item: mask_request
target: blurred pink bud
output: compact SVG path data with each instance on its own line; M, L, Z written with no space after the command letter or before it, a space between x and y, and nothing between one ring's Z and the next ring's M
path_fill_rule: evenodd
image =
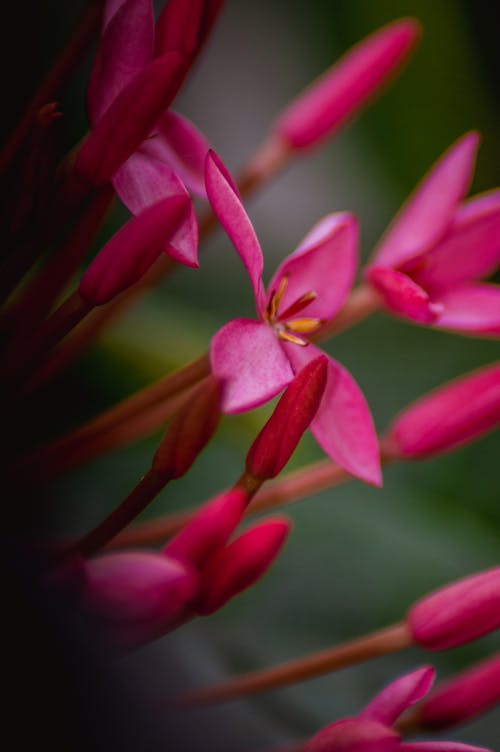
M193 62L210 32L223 5L223 0L169 0L165 6L157 21L155 28L155 57L170 51L176 51L184 53L189 59L189 65Z
M399 747L400 736L393 730L383 724L376 721L353 718L348 718L335 722L318 732L305 746L305 752L396 752Z
M156 474L166 479L172 479L179 478L187 472L195 460L214 434L220 420L219 395L219 384L211 377L207 377L187 403L174 418L153 458L152 467Z
M500 567L495 567L477 574L460 580L442 588L423 598L411 607L406 617L406 622L411 632L414 642L429 650L442 650L452 648L476 639L500 627Z
M249 493L244 489L238 486L207 503L196 513L186 525L164 548L163 553L180 561L186 561L197 567L201 567L206 559L224 546L242 518L244 512L249 500Z
M162 253L166 240L175 233L190 211L190 199L184 195L166 198L147 208L142 212L128 221L108 242L95 257L82 277L79 287L80 294L87 301L96 306L104 304L139 280Z
M140 643L165 633L181 614L196 592L197 576L191 568L173 559L156 553L134 551L130 552L106 554L86 561L87 599L90 607L104 620L118 640L126 645Z
M110 181L118 169L150 134L157 121L175 97L182 82L186 64L184 58L175 51L158 58L142 69L116 97L94 127L79 151L75 163L75 169L91 183L98 185Z
M500 654L497 654L446 682L438 686L423 702L419 710L419 726L428 729L443 729L457 724L461 724L491 708L500 701Z
M420 36L420 25L414 19L403 19L392 23L375 32L352 48L337 62L286 108L275 123L274 132L292 148L300 149L312 146L331 135L360 110L388 81L408 59Z
M389 429L384 440L384 449L389 456L400 458L417 458L437 455L469 442L492 429L500 422L500 364L496 363L443 385L417 401L402 411L395 419Z
M275 477L286 465L303 434L316 414L325 389L328 372L328 359L324 356L319 356L305 366L293 380L279 401L272 415L253 443L248 453L246 463L247 471L257 478L263 480Z
M200 584L194 609L199 613L205 615L218 610L230 599L260 579L269 567L281 549L290 530L291 522L285 517L275 517L252 527L225 548L215 553L203 568Z

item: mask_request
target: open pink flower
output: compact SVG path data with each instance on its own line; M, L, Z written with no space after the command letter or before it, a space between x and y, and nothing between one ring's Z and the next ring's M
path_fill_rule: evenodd
M96 125L117 97L151 66L153 61L177 55L182 69L178 75L179 81L183 78L205 36L205 28L211 24L220 4L212 2L169 2L158 22L158 33L156 34L151 0L107 0L104 10L102 36L91 74L88 90L88 108L92 126ZM112 183L120 198L134 215L167 196L185 194L186 190L204 196L203 164L208 147L206 140L190 121L167 109L159 117L153 129L139 146L113 175ZM197 222L192 208L189 216L165 250L179 262L192 266L197 266Z
M500 335L500 286L479 281L493 273L500 262L500 190L491 191L463 201L471 180L479 138L476 133L468 133L456 142L440 159L406 203L388 229L378 246L366 273L368 280L382 296L385 305L389 310L418 322L463 333L483 335Z
M333 317L341 307L351 287L356 270L358 229L355 218L347 213L332 214L321 220L309 233L295 252L284 261L272 279L267 295L262 284L263 256L257 237L227 170L215 154L210 151L206 161L206 189L211 205L246 267L254 291L258 320L238 319L229 322L214 336L211 346L211 363L213 372L222 384L222 410L228 413L237 413L263 404L282 390L307 363L320 355L321 351L309 342L308 336ZM381 484L378 444L370 412L361 391L349 373L335 360L328 358L328 372L326 388L317 413L311 424L311 430L324 451L350 473L376 485Z
M359 715L334 722L317 733L305 746L305 752L487 752L484 748L453 742L404 742L392 726L402 713L417 702L428 693L434 680L434 669L428 666L405 675L393 682L380 692Z

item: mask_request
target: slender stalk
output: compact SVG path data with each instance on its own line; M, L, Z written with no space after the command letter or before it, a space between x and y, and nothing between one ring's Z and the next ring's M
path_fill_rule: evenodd
M354 288L339 312L332 320L318 330L311 338L318 341L322 341L347 329L358 323L381 308L381 301L380 297L376 291L368 285L361 283L358 287Z
M412 645L411 635L405 623L398 623L368 635L313 654L301 659L285 663L278 666L249 673L214 686L194 691L182 697L181 702L188 705L204 704L231 700L303 681L378 657L393 653L407 648Z
M108 450L116 448L150 433L175 414L189 397L191 389L209 373L209 364L207 356L202 357L163 378L141 391L124 400L74 431L36 450L19 462L16 471L33 473L37 480L48 479Z
M57 97L59 93L71 76L90 46L98 31L101 19L102 5L102 0L90 0L82 14L74 30L63 49L34 94L18 124L0 153L0 174L7 168L21 146L31 126L34 117L40 107Z

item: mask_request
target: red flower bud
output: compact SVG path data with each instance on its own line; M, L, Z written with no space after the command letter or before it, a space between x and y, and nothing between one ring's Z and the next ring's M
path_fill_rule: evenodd
M408 612L406 621L415 642L428 650L441 650L455 647L476 639L500 627L500 566L460 580L440 589L418 601Z
M328 359L324 356L320 356L309 363L301 370L283 394L270 418L253 443L248 453L246 463L247 471L257 478L263 480L275 477L287 463L303 434L315 416L325 389L328 370Z

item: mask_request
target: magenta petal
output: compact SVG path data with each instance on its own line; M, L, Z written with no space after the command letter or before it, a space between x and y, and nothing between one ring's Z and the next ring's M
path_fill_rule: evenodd
M434 741L429 742L413 742L401 744L398 748L398 752L494 752L493 750L482 747L475 746L458 742Z
M141 146L122 166L115 174L113 181L113 185L120 198L130 211L137 215L150 206L165 198L177 195L189 196L180 180L168 165L158 160ZM176 260L188 266L198 267L198 227L194 210L191 204L185 219L176 232L164 245L163 250Z
M347 718L331 724L320 731L304 745L304 752L399 752L399 744L400 736L392 729L376 721L356 718Z
M311 424L311 431L322 448L332 459L353 475L376 486L382 486L378 441L370 411L361 390L348 372L337 362L328 357L328 376L326 388L317 413ZM310 344L304 348L286 343L285 347L295 370L300 371L304 364L324 353Z
M421 253L440 239L450 224L457 206L467 192L472 175L479 138L476 133L468 133L448 149L422 181L396 216L376 248L373 258L373 264L377 266L396 267Z
M431 302L428 293L406 275L400 272L380 267L373 267L368 271L367 278L370 283L382 297L386 308L390 311L407 317L419 323L434 323L442 311L442 305Z
M317 298L308 304L301 315L327 321L331 319L342 306L354 280L357 265L358 227L355 217L347 213L336 213L326 217L316 224L300 245L297 250L280 265L269 286L270 293L277 289L282 278L287 277L287 285L279 309L284 311L304 294L310 291L317 292Z
M157 157L171 166L189 190L201 196L206 196L204 173L204 161L210 146L202 134L188 119L168 109L160 119L155 128L155 135L144 145L146 149L154 147L154 152Z
M154 42L154 20L151 0L126 0L117 7L117 3L107 4L105 25L89 79L87 98L90 119L93 124L101 117L115 98L140 70L152 61Z
M287 356L278 341L275 333L267 324L247 319L236 319L225 325L212 339L210 352L212 371L222 385L222 410L227 413L235 413L247 410L262 404L271 399L292 381L294 374Z
M443 305L443 312L434 326L466 334L476 334L480 336L500 336L500 285L475 283L455 288L440 296L440 301Z
M258 307L261 294L261 280L263 268L263 258L261 248L253 227L228 173L226 168L218 157L213 151L209 151L205 166L205 178L207 195L214 211L242 260L249 275Z
M427 694L431 687L435 676L435 669L431 666L427 666L403 676L390 684L371 701L359 715L360 718L376 720L391 727L401 714Z
M277 135L295 149L313 146L336 131L366 103L388 80L409 56L419 36L420 26L411 19L403 19L390 24L378 30L351 49L335 64L313 83L286 108L277 121L274 128Z
M401 269L409 274L418 283L430 291L438 291L473 280L487 277L492 274L500 263L500 191L493 191L465 202L457 211L449 231L440 243L414 262L411 261Z

